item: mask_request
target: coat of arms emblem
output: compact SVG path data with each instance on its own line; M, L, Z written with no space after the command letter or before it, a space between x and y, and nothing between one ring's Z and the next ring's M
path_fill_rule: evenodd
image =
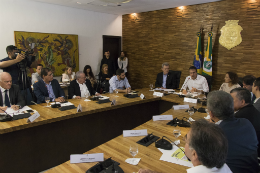
M221 35L219 41L221 45L229 50L239 45L242 41L241 32L243 29L240 25L238 25L239 20L229 20L225 22L226 24L226 25L222 27L220 31L221 31Z

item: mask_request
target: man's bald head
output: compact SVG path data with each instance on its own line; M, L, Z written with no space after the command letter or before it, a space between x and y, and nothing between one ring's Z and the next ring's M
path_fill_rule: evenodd
M1 74L0 72L0 86L5 89L10 89L12 84L12 78L10 74L6 72L2 72Z

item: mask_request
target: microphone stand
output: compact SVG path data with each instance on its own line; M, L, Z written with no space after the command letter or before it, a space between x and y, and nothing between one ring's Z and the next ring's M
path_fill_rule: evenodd
M7 112L2 109L0 109L1 110L7 115L1 116L0 117L0 122L12 121L13 117L8 114Z

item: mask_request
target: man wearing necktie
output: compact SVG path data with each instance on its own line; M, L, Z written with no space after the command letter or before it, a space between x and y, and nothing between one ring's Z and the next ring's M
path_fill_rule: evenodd
M6 72L2 72L0 75L0 88L1 92L0 97L0 112L4 112L7 108L7 107L11 107L13 110L17 110L21 107L25 106L25 101L22 96L20 92L19 87L18 85L12 85L12 78L10 74Z

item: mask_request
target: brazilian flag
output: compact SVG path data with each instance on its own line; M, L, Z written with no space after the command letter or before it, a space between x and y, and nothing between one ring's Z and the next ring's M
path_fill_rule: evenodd
M210 32L208 34L208 41L206 49L204 61L203 66L203 73L201 74L205 75L212 76L212 38L213 34L214 33Z
M202 74L202 64L203 66L202 62L203 58L202 60L201 44L201 33L199 32L197 32L197 46L195 52L193 64L197 69L197 73L200 74Z

